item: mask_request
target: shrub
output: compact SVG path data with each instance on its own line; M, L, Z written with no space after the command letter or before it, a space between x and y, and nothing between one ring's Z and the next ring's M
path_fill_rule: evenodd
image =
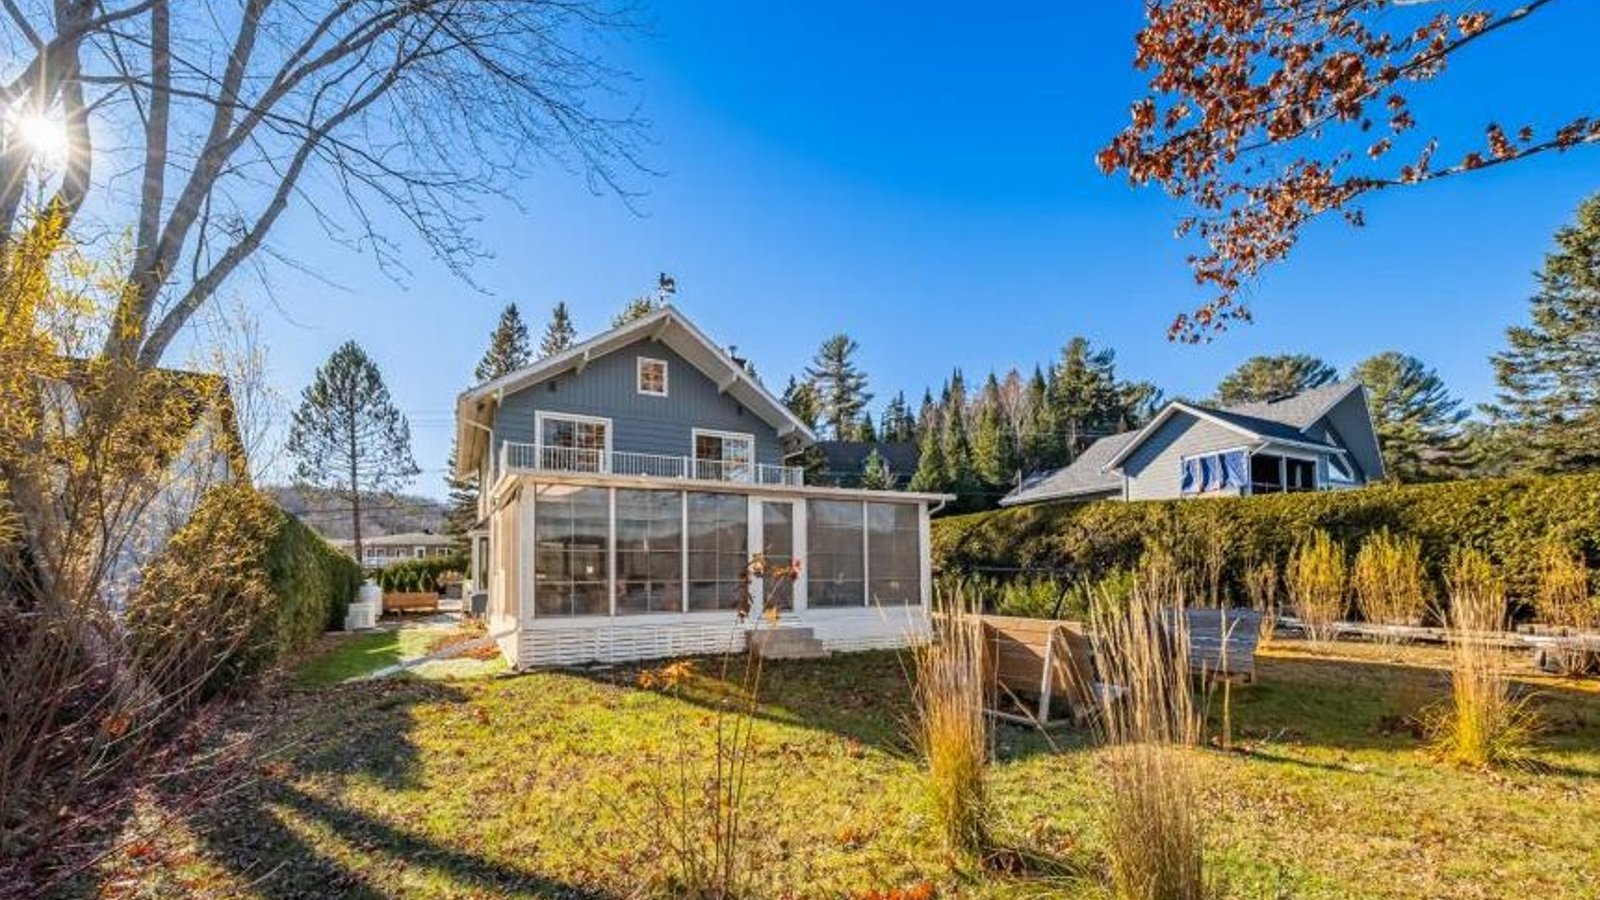
M1332 625L1344 617L1348 577L1345 549L1324 531L1317 530L1292 553L1286 568L1284 580L1296 613L1312 639L1326 640L1332 636Z
M1437 587L1453 547L1467 545L1482 548L1500 569L1512 600L1533 602L1540 569L1540 549L1554 533L1566 538L1572 551L1582 553L1591 569L1600 567L1600 474L1477 480L1406 486L1376 485L1359 490L1194 500L1061 504L1021 507L936 520L931 545L940 570L957 572L1000 567L1049 568L1095 574L1136 564L1146 545L1156 541L1179 547L1200 547L1202 534L1224 531L1232 537L1226 584L1241 586L1249 560L1284 559L1303 538L1317 528L1352 546L1381 529L1419 541L1424 566Z
M987 687L983 625L976 609L969 609L958 592L935 620L933 638L915 648L916 674L913 692L915 714L912 736L924 762L924 782L933 816L948 851L970 855L981 853L988 844L988 810L987 769L991 753L989 723L986 713Z
M1431 594L1422 562L1420 542L1413 538L1396 536L1385 528L1364 539L1354 561L1351 580L1359 611L1365 621L1378 624L1411 625L1419 624L1428 606Z
M1578 628L1600 628L1600 597L1592 596L1590 570L1581 554L1575 553L1561 542L1551 541L1543 546L1535 599L1535 609L1538 619L1545 624Z
M1495 641L1495 633L1503 630L1508 619L1504 583L1485 555L1469 548L1454 555L1447 571L1450 596L1449 625L1452 632L1451 699L1445 710L1435 715L1429 727L1436 745L1447 759L1466 765L1482 767L1523 761L1537 723L1525 701L1513 697L1504 670L1504 650Z
M467 569L467 560L463 554L455 553L446 555L408 559L390 564L377 572L376 581L387 592L428 592L436 590L445 582L448 576L457 575Z

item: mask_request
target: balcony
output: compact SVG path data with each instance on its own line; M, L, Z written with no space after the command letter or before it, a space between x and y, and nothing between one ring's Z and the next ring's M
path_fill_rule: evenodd
M514 472L587 473L693 481L785 486L802 486L804 469L797 467L712 460L680 456L634 453L563 447L543 447L528 443L506 442L501 445L497 475Z

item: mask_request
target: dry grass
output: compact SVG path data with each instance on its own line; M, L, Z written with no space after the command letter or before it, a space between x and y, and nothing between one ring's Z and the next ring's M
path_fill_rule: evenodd
M1097 679L1116 688L1102 696L1101 725L1108 748L1104 827L1111 882L1117 896L1126 900L1197 900L1211 895L1205 876L1194 745L1200 738L1201 720L1194 698L1188 660L1188 637L1184 617L1164 612L1162 598L1181 600L1181 595L1162 595L1141 586L1121 611L1102 611L1094 623L1100 650L1095 657Z
M1313 639L1322 640L1331 637L1333 624L1341 620L1345 613L1348 583L1348 566L1344 547L1319 528L1297 547L1290 557L1285 573L1285 583L1297 615Z
M1431 600L1427 577L1423 566L1420 541L1413 537L1399 537L1384 529L1367 537L1356 556L1351 575L1351 582L1359 611L1365 621L1376 624L1405 625L1418 625Z
M1263 560L1250 565L1244 573L1244 587L1252 609L1261 613L1261 639L1268 642L1273 638L1279 613L1281 578L1277 566L1270 560Z
M1541 549L1541 561L1535 604L1539 620L1546 624L1579 628L1600 628L1600 597L1591 595L1591 574L1583 555L1558 542L1547 542Z
M984 636L981 618L963 602L960 592L953 594L943 615L935 617L933 639L915 647L914 715L911 734L923 760L925 788L932 815L948 851L963 855L981 854L989 845L989 806L987 778L993 747L985 706L988 691L984 660Z
M1429 729L1441 754L1455 763L1479 768L1527 762L1537 722L1526 700L1512 696L1504 649L1495 642L1495 636L1506 629L1507 607L1504 583L1487 558L1479 551L1468 549L1455 553L1447 570L1451 604L1448 617L1453 636L1451 659L1451 692L1448 707L1433 716Z

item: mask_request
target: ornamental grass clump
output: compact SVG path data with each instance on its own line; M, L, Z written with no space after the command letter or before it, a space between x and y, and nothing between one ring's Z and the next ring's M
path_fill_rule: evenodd
M1251 607L1261 615L1260 636L1263 641L1270 641L1274 636L1279 613L1281 578L1277 565L1272 560L1260 560L1249 566L1245 571L1243 577L1244 588Z
M1214 895L1204 875L1201 818L1193 745L1200 741L1201 725L1189 662L1189 641L1180 594L1160 594L1141 584L1122 606L1097 605L1093 625L1097 642L1095 677L1108 688L1100 692L1100 729L1105 742L1108 798L1103 811L1110 877L1116 896L1129 900L1197 900Z
M1344 617L1348 583L1348 566L1344 548L1326 532L1318 529L1297 547L1291 555L1285 573L1285 581L1290 599L1309 637L1314 640L1328 640L1333 636L1333 626Z
M1385 529L1371 535L1364 540L1355 558L1351 580L1358 609L1363 619L1369 623L1387 625L1418 625L1431 599L1426 573L1424 569L1420 542L1416 538L1397 536Z
M1580 629L1600 628L1600 597L1591 592L1591 572L1582 554L1559 542L1548 541L1541 547L1540 562L1534 605L1539 619L1544 624Z
M1527 762L1529 747L1537 724L1525 698L1514 697L1505 670L1505 649L1497 642L1507 623L1507 603L1504 583L1484 553L1469 549L1455 553L1446 571L1450 602L1447 620L1451 634L1451 695L1449 705L1434 715L1429 727L1436 746L1444 758L1462 765L1480 768Z
M913 738L924 765L923 779L931 813L948 851L960 855L980 855L989 845L988 821L990 810L987 779L993 739L985 709L989 694L984 659L985 646L982 619L959 591L952 593L941 614L935 616L931 639L914 649L915 664Z

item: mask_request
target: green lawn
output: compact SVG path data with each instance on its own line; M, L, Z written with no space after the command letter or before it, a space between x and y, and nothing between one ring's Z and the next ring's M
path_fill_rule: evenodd
M433 651L436 643L443 637L462 633L462 629L417 623L406 623L370 632L330 637L327 649L303 661L294 671L292 681L298 687L325 687L405 661L419 658ZM427 677L459 677L496 671L504 666L487 666L478 660L440 660L423 664L415 673Z
M158 840L107 862L99 889L102 896L633 897L662 869L653 798L657 787L671 784L675 728L703 735L706 707L636 686L636 670L619 669L591 674L550 672L466 681L397 681L296 689L250 706L233 725L253 729L274 753L247 784L197 810L185 810L182 790L151 798L142 821L163 821ZM1488 774L1451 769L1431 759L1409 720L1445 690L1437 653L1339 646L1339 658L1281 644L1261 657L1259 684L1233 691L1234 750L1197 750L1208 817L1208 859L1236 898L1594 898L1600 890L1600 690L1545 681L1539 688L1548 729L1539 747L1543 771ZM994 778L998 838L1078 876L997 876L953 867L937 848L920 799L916 766L901 737L907 709L903 662L893 654L862 654L772 667L759 726L750 815L760 831L756 897L851 897L866 891L934 883L943 897L1101 896L1098 752L1080 735L1068 734L1053 747L1028 730L1004 728Z

